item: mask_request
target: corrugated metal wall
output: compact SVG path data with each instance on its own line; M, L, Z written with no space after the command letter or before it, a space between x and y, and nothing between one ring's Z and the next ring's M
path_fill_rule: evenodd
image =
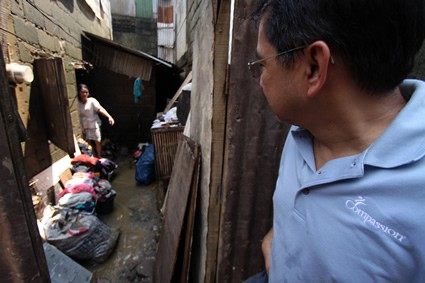
M137 17L146 18L153 18L153 5L152 0L136 0L136 15Z
M158 56L163 59L174 63L175 61L174 54L175 30L174 5L173 0L158 0L157 18L158 38Z
M162 46L168 48L173 48L174 45L175 35L174 29L175 25L174 20L174 8L173 1L169 0L158 0L158 16L157 20L158 24L158 46Z
M102 45L95 45L93 51L96 56L94 56L94 64L115 71L115 72L127 75L132 78L141 77L143 80L148 81L150 80L153 66L153 62L147 59L143 59L138 56L119 51L119 50Z
M128 1L116 0L111 0L111 9L113 14L127 16L143 18L152 18L156 17L157 5L157 0L132 0Z

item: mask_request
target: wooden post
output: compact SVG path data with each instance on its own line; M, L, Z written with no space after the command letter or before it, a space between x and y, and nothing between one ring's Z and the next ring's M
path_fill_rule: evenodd
M50 282L50 278L46 260L40 236L38 232L31 194L27 179L23 161L23 157L18 132L18 117L15 115L16 111L9 88L2 51L0 48L0 156L1 160L0 173L0 178L1 182L0 189L0 277L3 282Z

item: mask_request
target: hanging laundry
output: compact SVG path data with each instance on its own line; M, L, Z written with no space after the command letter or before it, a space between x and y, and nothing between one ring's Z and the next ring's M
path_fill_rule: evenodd
M137 104L141 98L142 96L143 86L142 81L143 80L139 77L135 79L133 89L134 98L134 102Z

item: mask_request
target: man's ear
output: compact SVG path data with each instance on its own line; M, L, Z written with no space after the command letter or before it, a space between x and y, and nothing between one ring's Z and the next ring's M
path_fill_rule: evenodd
M328 73L329 63L333 62L330 52L329 46L325 42L321 41L316 41L307 47L305 51L306 65L306 79L308 83L308 87L307 94L309 97L313 97L320 92L326 81Z

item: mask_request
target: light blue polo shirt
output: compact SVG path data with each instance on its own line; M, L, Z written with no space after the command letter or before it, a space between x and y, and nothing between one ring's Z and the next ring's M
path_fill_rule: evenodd
M288 283L335 282L349 283L380 282L425 282L425 157L425 82L413 80L405 80L401 87L402 93L409 101L385 132L365 151L357 155L340 158L328 162L319 171L315 170L311 134L307 131L293 126L287 139L281 161L279 175L273 200L274 204L274 237L272 247L271 269L269 274L270 282Z

